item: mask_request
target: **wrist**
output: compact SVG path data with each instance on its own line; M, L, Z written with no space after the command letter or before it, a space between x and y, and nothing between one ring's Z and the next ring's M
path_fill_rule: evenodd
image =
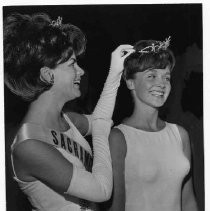
M110 67L109 71L109 75L119 77L117 76L121 76L123 68L119 69L120 68L114 68Z

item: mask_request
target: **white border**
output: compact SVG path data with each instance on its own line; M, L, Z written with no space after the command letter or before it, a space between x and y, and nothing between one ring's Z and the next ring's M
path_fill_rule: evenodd
M210 173L209 163L210 157L210 148L209 144L210 136L210 131L209 127L210 123L210 117L209 113L210 103L210 68L209 64L210 60L210 50L208 46L210 46L210 32L209 28L210 12L210 6L209 2L206 1L203 5L203 48L204 74L204 88L203 86L204 92L204 143L204 157L205 175L204 173L205 179L205 210L208 211L210 207L210 202L209 198L210 196L209 192L210 188L210 181L209 183Z
M74 5L93 4L166 4L187 3L201 3L205 1L201 1L191 0L192 1L186 0L183 1L181 0L172 1L168 0L163 1L157 0L140 0L142 1L134 0L117 0L119 1L113 0L97 0L93 1L89 0L59 0L61 1L53 0L45 0L44 2L41 0L34 1L30 1L30 3L26 0L3 0L2 3L3 6L20 5L60 5L64 4L69 5ZM207 1L209 0L205 0Z
M2 15L2 10L0 10L0 18L1 16L0 29L1 29L0 34L1 39L0 46L0 56L1 54L0 62L0 93L0 210L6 210L6 196L5 189L6 191L5 176L5 145L4 126L4 97L3 99L4 93L3 88L4 84L3 79L3 35L2 31L3 31Z
M209 169L210 151L209 142L210 138L209 134L210 118L209 112L210 100L210 73L209 75L210 68L209 64L210 58L210 35L209 31L210 9L210 4L208 0L198 1L171 1L145 0L141 0L141 4L165 4L163 3L171 4L178 3L203 3L203 44L204 66L204 146L205 168L205 209L206 211L210 210L210 200L208 200L210 197L209 191L210 187L210 181L209 183L210 173ZM1 37L0 50L1 57L0 62L0 69L1 67L0 76L0 131L0 144L1 142L0 151L1 149L0 156L0 209L1 211L6 210L5 184L5 154L4 131L4 118L3 83L3 44L2 21L2 6L32 5L64 5L62 4L70 5L101 4L139 4L138 0L123 0L119 1L109 0L104 1L104 0L93 1L87 0L61 0L59 1L55 0L53 1L45 0L43 4L43 0L30 1L30 3L26 0L22 1L18 0L3 0L0 4L1 5L0 16L1 21L0 24L1 31L0 33Z

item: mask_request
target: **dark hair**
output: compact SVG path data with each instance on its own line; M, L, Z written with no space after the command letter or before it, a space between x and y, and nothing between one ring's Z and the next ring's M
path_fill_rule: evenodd
M85 35L83 33L78 27L70 24L53 25L52 21L48 15L44 13L40 13L31 15L26 15L15 13L5 18L4 23L4 29L3 33L4 37L4 75L5 83L10 90L17 95L22 97L24 100L31 101L35 99L43 92L51 87L51 84L47 84L40 80L40 69L45 66L51 68L55 68L57 65L66 61L71 57L74 52L77 57L85 51L86 41Z
M134 48L136 51L127 57L124 62L124 67L123 76L125 80L132 79L134 78L135 74L135 73L144 71L147 69L155 69L153 68L164 69L169 65L171 72L175 64L175 59L173 53L170 49L160 49L155 52L150 50L146 53L138 52L140 51L146 47L154 45L155 45L160 42L159 41L151 40L141 40L134 45Z

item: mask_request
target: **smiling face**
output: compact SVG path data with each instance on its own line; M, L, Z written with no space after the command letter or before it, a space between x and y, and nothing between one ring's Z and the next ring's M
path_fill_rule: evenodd
M171 89L170 78L170 71L169 67L164 68L166 69L148 69L143 72L137 72L135 75L134 79L130 79L126 81L129 89L132 90L133 96L135 100L135 101L140 102L152 107L156 108L160 107L164 104L167 99Z
M70 100L72 100L78 97L80 97L81 93L80 90L80 86L81 76L84 75L84 70L78 66L77 61L75 55L73 54L68 61L65 62L58 65L57 66L54 70L53 68L54 79L54 83L52 88L63 95L65 99Z

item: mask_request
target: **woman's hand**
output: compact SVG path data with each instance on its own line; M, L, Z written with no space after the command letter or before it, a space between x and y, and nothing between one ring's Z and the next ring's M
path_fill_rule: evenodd
M110 71L114 73L118 73L117 74L122 72L123 70L123 66L125 58L129 56L132 53L136 51L134 50L132 45L121 45L119 46L112 52L111 61Z

